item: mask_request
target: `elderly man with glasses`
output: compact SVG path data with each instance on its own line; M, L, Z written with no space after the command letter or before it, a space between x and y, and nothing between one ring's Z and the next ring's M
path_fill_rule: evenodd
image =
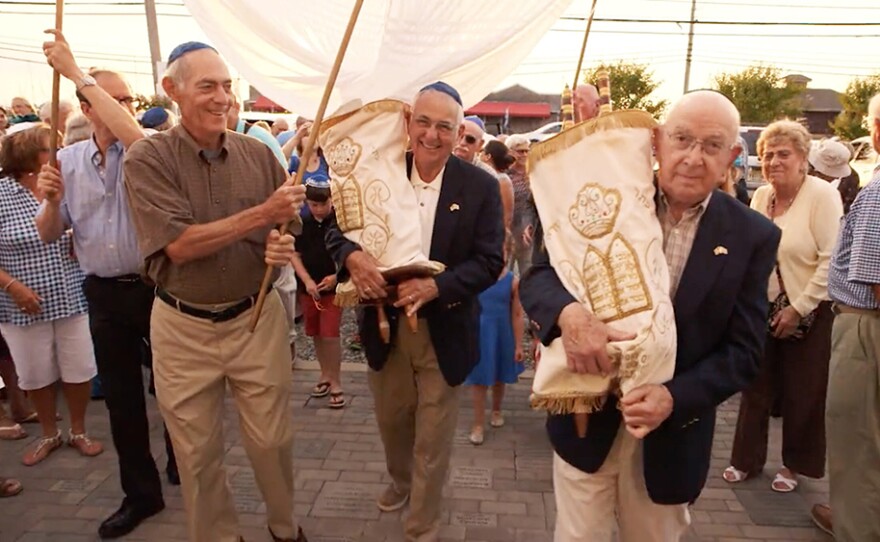
M554 484L557 512L555 542L611 542L615 529L621 542L670 542L682 539L690 522L687 505L699 497L708 475L717 406L745 387L755 377L766 334L768 304L766 290L781 233L770 221L720 193L715 187L740 151L736 142L740 116L732 103L720 94L708 90L687 94L673 107L664 126L654 135L659 168L655 207L662 228L664 250L669 271L678 342L674 377L664 384L639 386L620 398L610 397L601 410L591 414L585 439L578 436L571 415L549 416L547 428L554 451ZM607 374L612 371L605 348L618 334L574 299L563 286L544 249L539 251L521 286L522 304L537 328L544 345L561 336L571 370L578 373Z

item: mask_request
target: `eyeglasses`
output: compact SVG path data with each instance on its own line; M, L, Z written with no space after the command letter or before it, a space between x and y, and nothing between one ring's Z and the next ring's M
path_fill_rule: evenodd
M470 145L474 144L477 142L477 138L474 136L469 134L465 134L464 137L465 142Z
M513 152L519 154L528 154L529 152L529 148L521 148L519 149L514 149Z
M716 138L698 139L689 134L683 133L674 133L667 135L674 149L681 151L689 151L693 149L695 145L699 144L703 153L707 156L715 156L723 151L732 149L733 145L727 145L720 139Z
M122 97L113 97L122 106L126 107L134 105L136 98L129 96Z
M759 156L759 160L762 162L771 162L775 157L783 161L789 159L794 153L790 150L781 150L774 152L770 151L766 152Z

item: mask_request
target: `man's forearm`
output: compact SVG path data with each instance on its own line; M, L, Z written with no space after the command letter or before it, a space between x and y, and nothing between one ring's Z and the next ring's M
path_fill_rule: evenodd
M183 264L209 256L236 242L241 240L254 231L271 225L271 221L259 205L226 218L205 224L198 224L187 227L177 239L165 247L165 252L174 264Z
M59 205L49 202L43 208L37 215L35 221L39 236L44 243L50 243L55 241L61 237L65 230L65 225L61 214Z
M85 97L100 119L121 142L126 149L138 140L144 137L144 133L134 117L100 86L92 85L81 88L80 93Z

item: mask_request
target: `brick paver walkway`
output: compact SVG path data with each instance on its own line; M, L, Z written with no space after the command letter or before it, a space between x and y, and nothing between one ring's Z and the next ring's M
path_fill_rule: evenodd
M341 412L323 408L325 400L308 399L308 391L318 375L305 364L294 373L295 391L292 403L295 435L296 512L311 542L402 541L401 513L381 514L374 504L374 497L388 480L362 365L345 371L345 388L351 404ZM446 496L442 535L445 540L524 542L551 542L555 511L551 482L550 449L543 431L542 416L526 407L530 379L511 388L505 401L507 425L499 430L487 429L485 445L474 447L466 441L472 415L468 391L463 389L463 402ZM37 467L23 467L18 459L28 441L0 442L0 474L20 478L27 489L17 497L0 501L0 542L95 541L98 523L118 507L121 497L106 412L102 403L93 402L89 416L90 433L103 441L109 450L95 459L82 458L66 446ZM770 477L779 464L779 425L774 422L768 475L733 488L719 478L728 460L737 407L734 400L721 408L709 485L692 509L693 524L688 542L823 541L831 540L809 524L808 505L827 499L827 481L803 480L797 493L780 497L769 490ZM263 506L241 442L232 403L226 403L227 465L244 535L249 542L268 542ZM123 540L185 541L184 514L178 489L166 486L166 509ZM165 463L160 420L153 399L149 401L154 454L162 471ZM32 435L38 434L37 426L28 427Z

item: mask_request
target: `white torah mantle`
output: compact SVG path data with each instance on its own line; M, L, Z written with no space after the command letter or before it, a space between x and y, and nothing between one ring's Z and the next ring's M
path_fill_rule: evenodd
M318 140L329 168L331 180L331 195L339 229L347 238L358 245L379 262L379 270L384 273L407 269L430 275L441 273L446 268L442 263L430 261L421 246L421 225L418 201L406 170L407 133L405 127L405 103L393 100L384 100L366 104L356 110L334 116L322 124ZM357 291L349 280L337 287L337 304L344 306L356 305L358 301Z
M656 124L649 114L641 111L617 111L577 125L531 148L529 162L530 185L544 232L543 240L551 263L563 285L574 298L603 322L617 329L635 334L635 339L609 343L608 352L616 371L608 376L578 374L569 370L561 337L540 348L540 359L534 379L531 400L533 408L546 410L553 414L588 413L601 408L610 393L622 395L639 385L664 383L673 376L676 350L676 330L670 295L669 272L664 254L662 231L655 209L655 189L652 170L652 131Z

